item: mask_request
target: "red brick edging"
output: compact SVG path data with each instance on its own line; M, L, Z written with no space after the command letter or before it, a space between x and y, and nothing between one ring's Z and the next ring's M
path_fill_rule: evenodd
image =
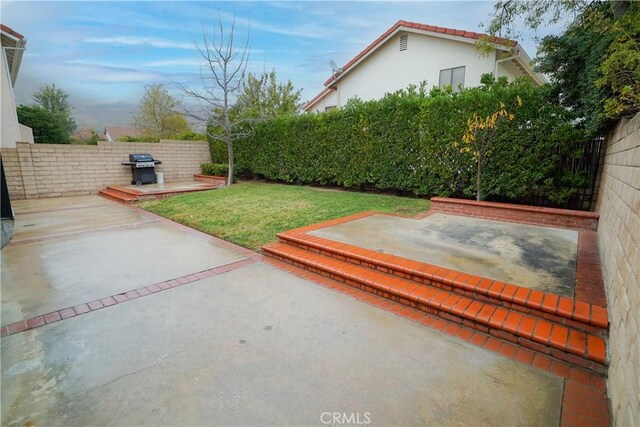
M95 300L70 307L65 308L41 315L34 316L30 318L2 326L0 329L0 338L33 329L69 318L74 317L141 297L188 284L199 280L218 275L241 268L256 262L256 258L248 258L239 261L168 280Z
M200 174L194 174L193 176L196 181L208 183L213 183L221 185L225 185L226 183L227 178L223 176L208 175Z
M462 294L481 298L491 302L528 312L531 310L538 311L550 316L550 320L567 319L601 328L608 327L608 317L605 305L594 304L590 301L578 300L516 285L486 278L385 253L381 253L368 249L294 231L278 234L281 241L293 246L360 265L389 274L421 283L447 289L458 288ZM593 265L583 261L578 263L584 277L594 266ZM589 283L597 283L597 279L593 278ZM268 245L264 250L268 252Z
M431 201L431 211L437 212L495 220L545 226L559 227L582 230L596 230L599 216L597 213L581 211L501 203L478 201L440 197L433 197Z

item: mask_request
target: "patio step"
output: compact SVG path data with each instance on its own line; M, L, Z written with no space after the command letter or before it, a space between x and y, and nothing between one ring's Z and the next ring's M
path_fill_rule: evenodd
M194 174L193 176L196 181L200 182L209 183L220 186L225 186L226 184L226 177L220 176L208 175L198 174Z
M488 279L388 254L381 253L358 247L298 232L285 232L277 235L280 241L296 247L353 264L362 266L388 274L445 290L480 301L523 313L530 314L589 333L604 335L608 326L608 314L605 307L574 300L570 298Z
M114 185L100 191L99 194L122 202L129 203L135 201L158 199L170 197L180 194L203 191L216 189L224 186L218 181L196 181L199 185L192 188L186 188L166 189L162 188L149 191L141 191L134 188L129 188L125 186Z
M570 325L563 324L539 317L534 313L525 313L485 301L479 301L473 297L458 294L452 290L447 290L401 277L363 265L359 265L291 245L288 241L276 243L263 247L264 253L274 258L343 283L460 324L469 328L490 334L504 341L518 344L562 361L600 373L606 372L606 343L603 337L596 334L583 331Z
M136 196L110 188L107 188L99 191L100 195L126 203L130 203L137 200Z

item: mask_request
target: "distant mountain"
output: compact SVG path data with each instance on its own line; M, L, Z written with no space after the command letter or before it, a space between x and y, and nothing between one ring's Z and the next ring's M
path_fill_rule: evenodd
M118 102L91 104L78 104L74 105L73 116L78 124L78 128L90 127L100 131L106 126L130 126L132 115L138 108L136 104L123 101Z

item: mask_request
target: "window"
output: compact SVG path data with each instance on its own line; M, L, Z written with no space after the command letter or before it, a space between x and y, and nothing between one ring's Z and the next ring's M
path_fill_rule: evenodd
M400 51L406 51L407 49L408 39L408 35L406 34L402 35L401 34L399 41L400 39Z
M336 109L336 106L327 106L324 111L326 112L329 111Z
M450 85L455 93L462 88L464 87L465 70L466 66L459 67L446 69L440 71L439 83L439 87L443 90L445 86Z

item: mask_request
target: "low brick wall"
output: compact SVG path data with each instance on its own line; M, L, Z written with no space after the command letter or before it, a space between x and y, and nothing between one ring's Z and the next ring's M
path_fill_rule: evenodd
M208 143L199 141L164 141L160 143L100 143L96 146L84 145L17 143L16 148L2 148L1 151L9 190L12 200L95 194L109 185L128 185L131 180L131 169L120 164L128 160L128 155L134 153L148 153L163 163L156 166L156 171L164 173L165 182L192 180L194 174L200 173L200 164L210 161Z
M223 176L222 176L196 174L193 176L196 181L217 185L225 185L227 180L227 178Z
M545 226L570 228L584 230L596 230L598 223L598 213L520 205L488 202L438 197L433 197L431 201L431 211L509 222L514 222Z
M640 426L640 217L640 113L632 119L619 122L607 139L596 211L600 213L600 223L597 235L609 310L610 332L609 344L610 358L608 385L613 425L620 426Z

